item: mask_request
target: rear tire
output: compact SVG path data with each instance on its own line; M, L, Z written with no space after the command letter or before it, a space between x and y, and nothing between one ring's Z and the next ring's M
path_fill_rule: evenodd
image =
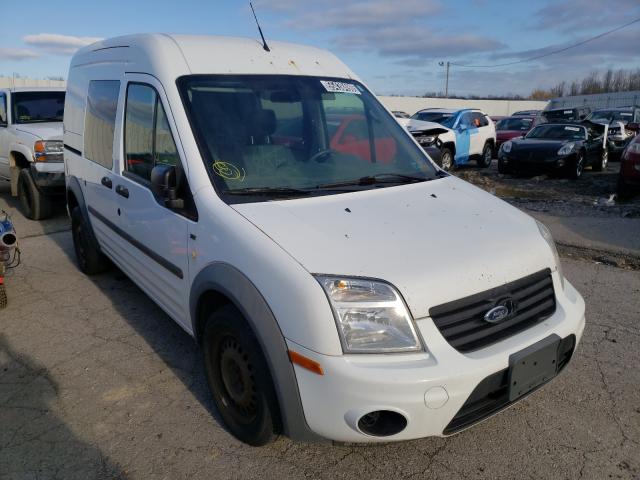
M90 276L101 273L107 270L110 265L109 261L100 250L99 245L89 233L90 226L85 220L79 207L77 206L71 212L71 225L74 248L79 269L85 274Z
M493 148L491 144L487 142L484 146L481 156L477 160L477 165L481 168L488 168L491 164L493 156Z
M443 170L450 171L454 169L454 156L452 150L447 147L441 148L441 155L440 164Z
M262 446L274 441L281 430L280 411L268 365L253 331L241 314L233 305L227 305L211 313L205 326L203 342L203 359L209 385L215 404L227 427L233 435L241 441L253 446Z
M585 156L583 151L579 151L574 162L570 167L569 178L576 180L580 178L584 170L585 164Z
M24 168L19 172L17 191L23 213L28 218L34 220L42 220L51 217L52 213L52 204L51 199L39 191L32 177L28 168Z

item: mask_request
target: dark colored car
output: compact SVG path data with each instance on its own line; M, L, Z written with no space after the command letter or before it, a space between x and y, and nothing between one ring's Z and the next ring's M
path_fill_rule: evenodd
M496 145L498 149L505 142L514 138L524 136L535 124L535 117L513 116L504 118L496 123Z
M627 198L634 194L640 192L640 135L634 138L626 147L621 157L621 163L618 181L618 195L622 198Z
M566 123L580 122L586 118L591 111L589 107L577 107L573 108L569 107L570 108L562 108L546 110L540 113L539 123L557 123L568 122Z
M640 107L620 107L595 110L587 118L590 122L606 124L609 126L608 133L608 147L610 157L616 159L620 157L628 144L636 136L640 119Z
M564 123L552 124L548 123L536 126L523 138L516 138L504 143L500 149L498 167L500 173L562 173L573 179L580 178L586 166L592 166L594 170L599 171L605 169L608 159L606 144L606 126L587 122L572 124Z

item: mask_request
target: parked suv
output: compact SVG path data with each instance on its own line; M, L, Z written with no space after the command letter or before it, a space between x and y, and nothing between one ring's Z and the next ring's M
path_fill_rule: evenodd
M438 139L437 135L428 134L428 131L433 129L433 123L439 124L447 129L446 133L440 135L441 140L439 145L442 151L443 165L445 156L449 152L453 154L454 166L466 165L471 160L476 160L478 166L485 168L490 166L496 144L496 131L494 122L485 114L479 110L471 109L454 110L450 109L430 108L415 113L407 123L407 127L414 136L426 136Z
M11 195L19 197L23 212L29 219L40 220L49 217L52 212L52 197L65 191L63 155L63 111L65 100L64 88L15 88L13 89L0 89L0 178L11 182Z
M78 266L89 275L104 270L108 257L201 345L207 378L219 413L231 433L247 443L262 446L281 432L297 439L360 442L400 440L455 433L516 402L557 375L568 363L584 329L584 300L563 276L554 243L547 228L512 206L438 168L407 132L343 63L325 50L271 41L268 51L253 39L147 34L108 39L79 50L71 61L65 116L65 151L67 195ZM367 143L360 139L362 118L366 126Z

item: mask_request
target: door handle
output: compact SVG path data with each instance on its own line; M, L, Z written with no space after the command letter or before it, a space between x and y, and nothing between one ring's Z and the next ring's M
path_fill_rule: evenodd
M129 198L129 192L127 188L121 185L117 185L115 190L117 194L118 194L126 198Z
M106 187L110 189L112 188L112 180L108 177L106 176L101 179L101 184Z

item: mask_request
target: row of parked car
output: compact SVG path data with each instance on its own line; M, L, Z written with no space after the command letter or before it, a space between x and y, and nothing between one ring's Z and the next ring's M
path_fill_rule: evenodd
M596 110L592 111L587 107L519 111L508 117L490 117L480 110L472 109L450 109L430 108L421 110L410 116L403 112L394 112L399 122L409 130L423 147L434 154L443 169L448 170L475 160L478 166L488 168L493 157L497 156L499 173L545 173L565 175L573 179L580 178L588 166L597 172L605 169L610 159L621 159L623 163L618 183L620 196L630 196L639 183L640 168L635 161L638 145L634 140L640 128L640 107L630 106Z

